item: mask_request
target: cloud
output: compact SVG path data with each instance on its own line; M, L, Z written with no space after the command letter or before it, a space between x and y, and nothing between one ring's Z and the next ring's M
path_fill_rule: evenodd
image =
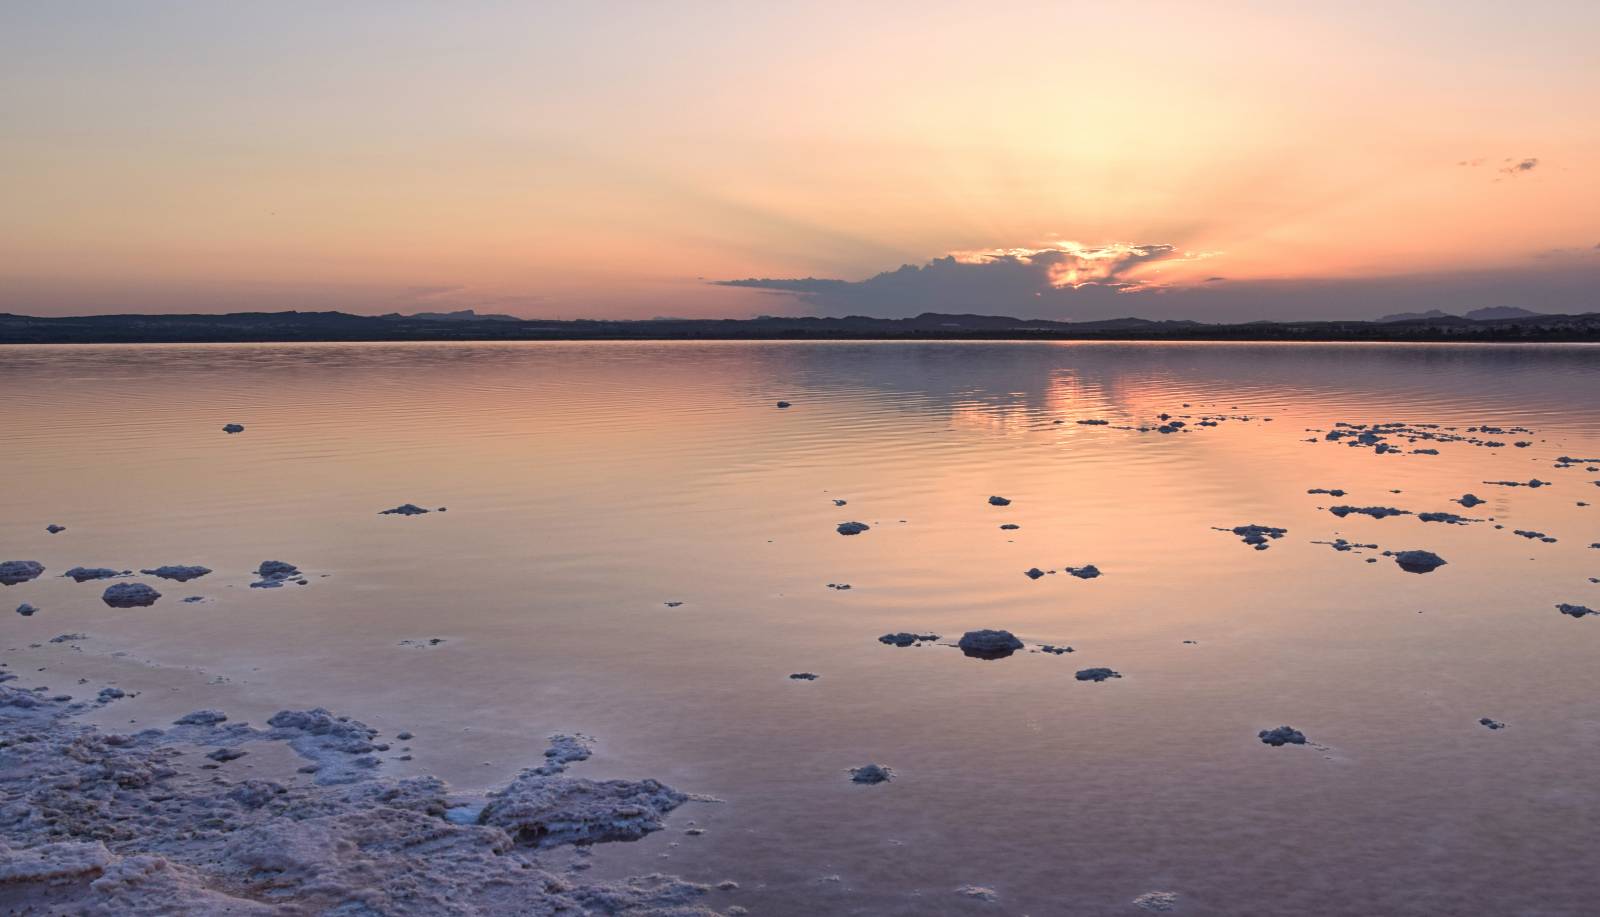
M1124 293L1161 287L1154 273L1157 265L1197 260L1210 254L1183 251L1173 244L1112 243L1095 247L1066 241L1039 248L1012 248L954 252L919 265L908 264L857 282L809 277L789 279L765 278L713 281L715 285L766 290L793 295L818 311L833 314L913 315L926 311L1020 311L1032 314L1058 314L1071 303L1092 299L1103 300Z
M1547 313L1588 312L1600 308L1593 291L1600 288L1600 246L1549 250L1529 256L1521 266L1357 277L1245 278L1206 274L1195 264L1213 253L1184 251L1171 244L1113 244L1096 247L1058 243L1046 248L958 252L856 281L808 277L791 279L755 278L712 282L718 286L751 289L789 298L799 309L759 310L837 316L909 317L926 312L1006 315L1021 318L1092 320L1130 316L1211 321L1286 320L1375 316L1388 313L1436 308L1458 313L1481 307L1513 305ZM1159 271L1171 264L1183 282L1167 281Z

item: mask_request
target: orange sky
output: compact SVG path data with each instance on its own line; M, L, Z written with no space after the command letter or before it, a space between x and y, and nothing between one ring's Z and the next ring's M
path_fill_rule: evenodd
M0 13L0 311L37 313L336 308L366 312L467 308L532 316L740 315L831 310L834 301L704 282L711 279L828 277L855 281L954 252L1171 246L1174 254L1131 269L1119 296L1048 296L1038 308L1056 318L1138 313L1204 318L1296 313L1367 315L1400 305L1516 305L1581 312L1600 276L1599 4L1411 3L1400 13L1365 4L785 4L351 4L151 3L9 4ZM970 311L1016 312L1015 303L974 286ZM850 304L874 308L865 288Z

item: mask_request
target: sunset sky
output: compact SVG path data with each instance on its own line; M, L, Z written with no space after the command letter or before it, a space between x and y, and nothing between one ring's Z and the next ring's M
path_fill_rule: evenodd
M0 19L0 311L36 314L326 309L376 313L469 308L532 317L725 316L968 311L1036 317L1297 318L1507 305L1570 313L1600 309L1600 3L763 3L205 2L5 3Z

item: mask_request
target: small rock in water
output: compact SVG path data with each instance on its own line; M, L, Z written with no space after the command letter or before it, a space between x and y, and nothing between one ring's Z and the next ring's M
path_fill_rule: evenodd
M796 680L813 681L821 677L814 673L808 672L791 673L788 677L792 680Z
M102 595L103 602L110 607L119 608L144 607L154 604L160 597L160 593L153 588L143 583L117 583L107 588Z
M991 902L998 901L1000 895L993 889L988 887L972 885L966 885L956 889L957 893L966 897L980 901Z
M984 629L965 633L957 645L968 657L990 660L1008 657L1016 651L1024 648L1024 644L1009 631Z
M988 503L993 506L1001 507L1010 505L1011 501L1009 499L999 496L992 496L988 498Z
M1132 903L1139 908L1151 912L1165 913L1175 910L1179 897L1176 893L1163 891L1155 891L1146 893L1135 898Z
M1102 575L1100 570L1095 565L1091 564L1080 567L1066 567L1064 571L1075 577L1082 579L1091 579L1096 578Z
M387 515L398 515L409 516L429 513L431 511L411 503L406 503L395 507L381 511L380 514Z
M1367 544L1351 542L1341 537L1331 541L1314 541L1311 543L1328 545L1340 552L1350 552L1365 549L1376 549L1380 546L1376 544Z
M1109 425L1110 421L1103 419L1081 419L1074 422L1080 425L1092 425L1096 426L1105 425Z
M1025 575L1031 579L1036 580L1046 575L1045 571L1035 567L1025 571Z
M40 611L37 607L29 603L24 602L16 608L16 613L25 617L30 617Z
M1465 507L1470 508L1488 502L1468 492L1461 497L1454 501Z
M1329 508L1330 513L1341 518L1351 514L1366 515L1376 519L1381 519L1386 517L1412 514L1408 511L1392 507L1373 506L1363 507L1358 507L1346 505L1340 505Z
M1480 724L1491 730L1498 730L1506 728L1506 724L1488 717L1484 717L1479 720Z
M893 779L894 773L891 768L874 763L851 769L852 782L863 784L875 784L887 782Z
M227 720L227 715L221 711L212 709L203 709L188 713L174 721L174 725L185 725L212 726Z
M245 429L243 425L236 423L228 423L222 428L225 433L232 434L241 433Z
M1533 540L1537 540L1547 543L1555 543L1557 539L1541 532L1529 530L1522 530L1514 530L1514 534Z
M902 647L907 647L919 643L936 641L941 638L935 634L917 634L906 632L884 634L878 638L880 643Z
M1074 648L1070 646L1057 646L1049 644L1040 644L1041 651L1049 654L1060 655L1074 652Z
M1080 681L1102 682L1109 679L1122 677L1119 673L1109 668L1101 667L1096 667L1080 670L1075 673L1075 678Z
M268 560L261 563L256 572L260 580L250 584L251 588L279 588L286 582L293 581L301 585L307 584L300 570L293 564L276 560Z
M207 754L206 757L219 763L224 763L245 756L248 752L234 748L223 747L225 748L219 748Z
M1337 497L1342 497L1346 495L1346 491L1336 488L1332 489L1324 488L1312 488L1306 492L1311 495L1322 494Z
M1586 616L1600 614L1600 612L1597 612L1585 606L1574 604L1562 603L1555 606L1560 613L1575 618L1582 618Z
M1423 550L1405 550L1396 552L1385 551L1383 555L1393 557L1400 568L1406 572L1422 574L1431 572L1440 566L1448 563L1436 554Z
M49 642L55 644L79 641L87 639L87 635L79 633L67 633L51 638Z
M150 569L141 569L141 573L180 582L184 582L204 576L212 572L210 568L198 565L166 565Z
M837 507L841 507L847 505L847 501L843 499L835 499L831 502Z
M1020 525L1013 523L1007 523L1000 526L1000 530L1016 530L1020 529Z
M79 566L67 570L61 575L71 578L80 583L87 581L112 578L120 576L131 575L132 570L125 570L119 571L108 568L87 568Z
M1481 519L1471 518L1448 512L1424 512L1417 515L1419 520L1425 522L1440 522L1448 524L1463 525L1473 522L1483 521Z
M35 561L13 561L0 562L0 584L10 586L30 581L41 575L45 571L43 565Z
M1287 744L1304 745L1307 741L1306 736L1300 731L1288 726L1281 726L1270 730L1262 730L1258 733L1258 737L1262 743L1276 747L1280 747Z
M1282 538L1287 533L1287 529L1255 524L1249 524L1234 527L1230 529L1215 528L1219 531L1228 531L1240 537L1241 541L1257 550L1265 550L1269 547L1268 541Z
M673 600L671 601L667 601L663 603L665 607L672 608L676 608L681 606L685 603L680 600Z
M866 532L871 528L865 523L854 521L840 523L837 527L837 532L842 535L851 536Z
M66 527L61 525L52 523L46 526L46 531L51 534L56 534L66 530Z
M96 699L97 703L104 705L109 703L114 700L122 698L126 696L126 692L120 688L112 687L106 687L99 691Z

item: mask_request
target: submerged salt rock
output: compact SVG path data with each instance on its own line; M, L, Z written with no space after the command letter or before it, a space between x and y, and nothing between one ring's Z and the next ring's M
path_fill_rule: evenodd
M837 527L837 532L842 535L853 536L867 531L871 528L867 524L855 521L840 523Z
M1555 606L1560 613L1575 618L1582 618L1591 615L1595 615L1600 613L1593 610L1585 606L1574 604L1562 603Z
M993 506L1001 507L1010 505L1011 501L1007 498L999 496L992 496L988 498L988 503Z
M1076 671L1075 676L1076 680L1085 681L1102 682L1114 678L1122 678L1121 674L1109 668L1103 667L1095 667Z
M50 534L56 534L66 530L66 526L53 523L46 526L46 531Z
M688 800L688 796L656 781L592 780L524 773L503 790L490 794L477 823L502 829L521 845L538 847L634 840L663 827L663 816Z
M1506 724L1488 717L1484 717L1479 720L1479 724L1491 730L1500 730L1506 728Z
M1266 550L1269 546L1268 541L1280 539L1287 534L1287 529L1256 524L1249 524L1232 527L1231 529L1217 528L1218 531L1228 531L1235 535L1240 537L1241 541L1257 550Z
M533 770L537 774L550 775L564 772L569 764L586 760L591 756L593 739L587 736L572 734L556 734L549 737L550 745L544 753L547 763Z
M62 576L71 578L76 582L82 583L87 581L112 578L122 576L131 575L132 570L124 570L120 571L109 568L99 567L88 568L80 566L76 566L65 571Z
M395 507L381 511L380 514L387 515L398 515L409 516L429 513L430 510L411 503L406 503Z
M222 428L225 433L232 434L243 432L245 428L242 424L234 423L228 423Z
M106 589L102 595L103 602L110 607L121 608L144 607L154 604L162 595L151 586L141 583L116 583Z
M851 781L860 784L876 784L891 781L894 776L893 770L889 767L873 763L851 769Z
M812 681L817 680L820 676L814 673L808 672L801 672L797 673L793 673L788 676L790 680L797 680Z
M1406 572L1422 574L1431 572L1440 566L1446 565L1447 561L1432 552L1424 550L1404 550L1399 552L1385 551L1383 555L1393 557L1400 568Z
M148 569L141 569L141 573L167 579L183 582L205 576L213 571L209 568L198 565L165 565L160 567Z
M1478 505L1488 502L1468 492L1461 497L1454 501L1467 508L1471 508Z
M227 715L221 711L213 709L203 709L190 712L174 721L174 725L187 725L210 726L224 722L228 719Z
M781 401L776 402L776 407L782 409L786 408L791 407L791 403L787 401L783 401L779 400Z
M1347 505L1339 505L1329 508L1329 512L1338 517L1343 518L1351 514L1366 515L1376 519L1381 519L1386 517L1412 514L1408 511L1392 507L1375 506L1359 507Z
M278 588L290 580L304 586L306 582L301 571L294 565L286 562L275 560L262 561L256 572L260 579L250 584L251 588Z
M1176 909L1179 897L1176 893L1164 891L1153 891L1141 895L1135 898L1132 903L1139 908L1151 912L1163 913L1170 912Z
M37 561L26 561L14 560L0 562L0 584L7 585L15 585L33 580L42 574L45 568Z
M1024 648L1024 644L1010 632L1005 630L984 629L966 632L957 644L964 654L970 657L990 660L1008 657L1016 651Z
M1258 737L1262 743L1276 747L1280 747L1287 744L1304 745L1307 741L1306 736L1300 731L1289 726L1281 726L1272 729L1262 730L1258 733Z
M879 642L900 647L906 647L919 643L937 641L940 636L935 634L917 634L906 632L883 634L878 638Z
M16 608L16 613L25 617L30 617L40 611L37 607L29 603L24 602Z

